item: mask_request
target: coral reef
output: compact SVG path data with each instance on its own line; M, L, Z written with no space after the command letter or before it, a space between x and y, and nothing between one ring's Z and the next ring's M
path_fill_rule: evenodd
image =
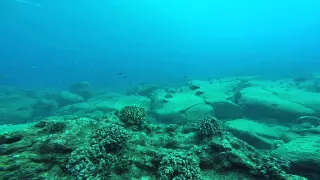
M139 126L143 125L146 121L146 117L147 113L146 113L145 109L137 105L131 105L129 106L125 106L125 107L121 109L119 116L120 120L125 123L129 125L134 125Z
M319 151L320 117L320 94L305 89L309 80L292 84L292 80L274 81L259 80L247 77L248 78L229 78L206 81L194 80L181 87L164 89L146 85L127 95L116 93L93 93L90 85L86 83L74 83L68 91L36 92L24 91L0 90L0 121L6 124L0 126L0 179L100 179L129 180L156 179L167 180L192 179L196 180L217 179L237 180L241 179L252 180L260 179L281 180L285 179L316 180L320 179L320 156Z
M123 127L113 124L109 125L107 125L99 127L100 128L96 130L92 137L92 144L99 144L103 146L106 152L111 152L120 150L123 146L125 146L127 139L128 141L129 136L125 129Z
M204 138L208 137L212 137L212 136L220 134L222 131L223 127L222 123L215 118L213 117L208 117L200 120L199 121L197 124L197 131L200 137Z
M245 170L249 172L257 178L270 179L284 179L289 175L285 172L290 166L289 162L277 157L273 157L268 155L263 155L258 152L251 146L235 137L231 134L225 131L222 135L216 137L209 140L201 149L206 150L200 153L200 167L204 169L210 169L214 167L219 171L227 171L236 170L240 171ZM216 162L221 162L217 165Z
M55 133L59 133L63 131L66 126L66 123L62 121L50 120L51 121L45 120L41 120L43 121L39 121L35 126L36 127L42 128L42 132L45 132L51 134Z
M182 179L199 180L200 178L200 171L199 164L197 161L195 156L189 154L185 154L180 152L174 152L176 153L171 153L167 155L161 160L159 170L159 179L161 180Z
M86 147L80 147L72 152L67 164L66 168L75 176L79 179L108 179L111 175L118 160L118 156L116 155L123 147L129 138L128 134L125 129L120 126L113 124L101 126L92 136L92 140L90 142L90 146Z
M110 154L105 151L104 147L99 144L96 144L89 147L81 147L72 152L69 159L68 163L66 167L72 174L77 179L101 179L101 180L105 179L109 179L110 177L117 158L115 155Z
M289 162L274 155L263 155L254 148L225 130L222 122L217 119L209 117L200 120L196 123L183 126L173 125L149 125L148 133L131 130L111 122L84 118L65 120L41 121L23 131L16 131L1 135L3 140L0 146L2 158L0 164L8 164L2 167L1 179L5 179L7 173L11 174L19 170L21 174L13 177L28 178L50 176L50 178L89 179L121 179L129 177L139 178L143 177L151 179L211 179L223 174L228 177L233 172L239 172L233 176L251 179L259 178L264 179L281 179L293 176L287 173L290 166ZM13 156L21 161L16 162L19 168L12 169L9 165ZM31 162L37 171L29 171L27 167ZM44 163L46 168L39 169ZM204 138L198 139L199 133ZM203 174L211 171L211 175Z

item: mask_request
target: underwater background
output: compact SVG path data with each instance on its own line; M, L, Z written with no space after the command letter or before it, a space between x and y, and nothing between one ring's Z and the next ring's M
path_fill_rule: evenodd
M71 82L85 80L101 86L126 87L131 83L135 84L144 83L148 81L166 83L184 81L183 76L187 75L192 79L203 79L215 77L238 75L289 76L295 76L300 73L308 74L319 67L319 42L320 15L319 11L320 3L314 0L300 1L255 1L251 0L239 1L232 0L222 1L163 1L158 0L152 1L138 0L108 1L100 0L90 1L82 0L76 1L2 0L0 13L1 22L0 42L1 56L1 75L11 77L1 80L1 84L5 84L31 87L48 86L62 86ZM128 74L127 80L116 75L120 72Z
M232 0L218 1L200 0L196 1L186 0L113 0L0 0L0 180L11 180L169 180L320 180L320 2L313 0L288 0L276 1Z

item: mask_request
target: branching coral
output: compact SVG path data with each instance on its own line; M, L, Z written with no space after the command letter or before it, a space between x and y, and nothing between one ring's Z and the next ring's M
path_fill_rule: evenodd
M113 171L115 166L118 162L119 157L115 154L120 151L127 141L129 137L125 129L115 124L101 126L93 135L91 145L87 147L81 147L72 152L67 165L67 169L78 179L108 179L111 175Z
M107 152L115 152L121 149L125 144L128 139L128 134L124 128L120 126L113 124L109 125L103 126L96 130L96 131L93 135L92 140L92 144L100 144L104 147Z
M192 180L196 180L200 179L200 170L199 165L194 156L184 153L180 153L174 152L176 153L171 153L165 156L160 163L159 172L158 171L160 180L186 180L184 179Z
M147 114L145 109L137 105L133 105L129 106L125 106L125 107L121 109L119 116L120 120L125 123L129 125L133 125L140 126L144 124L146 120L146 116Z
M221 133L223 128L221 122L215 118L211 117L207 117L207 118L202 119L198 122L197 126L198 134L201 138L212 137L210 136L216 135Z

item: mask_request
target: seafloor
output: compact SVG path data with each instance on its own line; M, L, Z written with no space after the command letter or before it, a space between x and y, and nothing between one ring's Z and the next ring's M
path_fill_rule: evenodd
M64 91L44 89L33 90L4 87L0 88L0 158L0 180L58 180L81 179L96 180L100 179L153 180L246 180L265 179L288 180L320 180L320 118L320 88L315 80L303 78L276 80L264 80L254 77L236 77L201 81L191 81L183 86L174 88L145 84L130 90L125 94L94 90L88 83L82 82L76 83Z

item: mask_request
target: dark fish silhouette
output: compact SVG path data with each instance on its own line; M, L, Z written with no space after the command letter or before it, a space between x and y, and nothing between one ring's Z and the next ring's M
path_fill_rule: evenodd
M199 96L203 94L205 93L202 91L198 91L194 94L197 96Z
M191 90L196 90L200 88L200 86L196 85L190 85L189 88Z
M173 98L173 95L171 94L167 94L166 93L165 98Z
M169 101L165 99L163 99L162 102L164 103L168 103Z

